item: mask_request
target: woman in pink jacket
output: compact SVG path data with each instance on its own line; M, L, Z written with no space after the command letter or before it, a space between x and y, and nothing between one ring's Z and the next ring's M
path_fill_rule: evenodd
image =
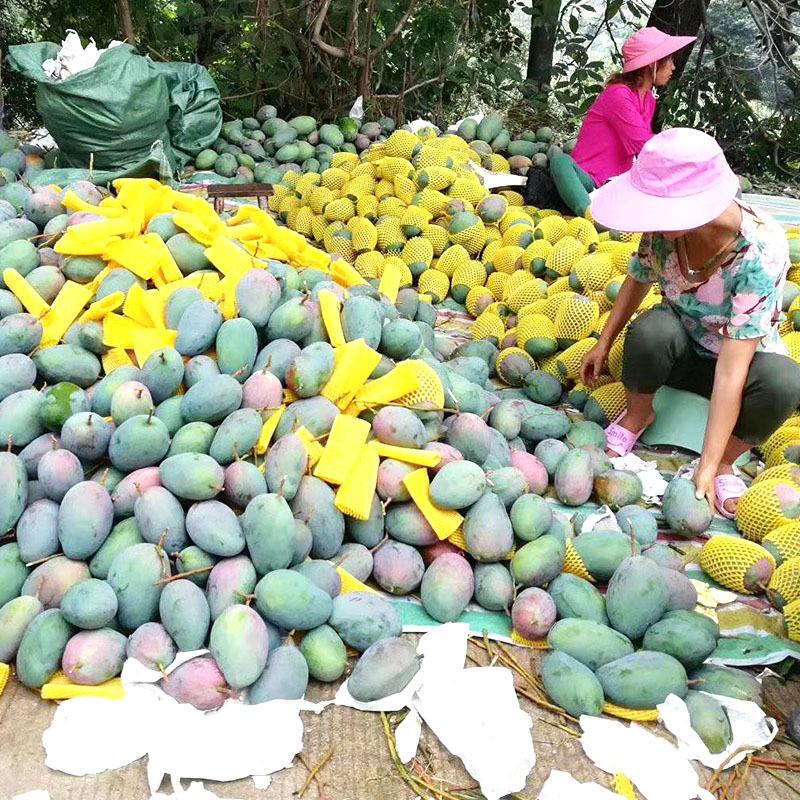
M630 36L622 47L624 62L623 71L610 77L605 88L587 113L571 156L562 153L554 155L550 161L550 172L559 194L568 207L578 216L584 216L590 204L589 194L610 179L628 171L644 145L653 136L652 121L656 108L655 88L666 85L674 71L673 54L696 40L694 36L669 36L656 28L647 27Z

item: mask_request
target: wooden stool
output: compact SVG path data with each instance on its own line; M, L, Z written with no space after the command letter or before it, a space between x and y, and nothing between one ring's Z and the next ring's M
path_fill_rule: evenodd
M259 209L268 210L267 198L273 194L273 188L271 184L259 183L251 184L232 184L228 185L218 184L212 184L207 187L208 198L213 200L214 211L218 214L224 210L224 202L226 198L256 197Z

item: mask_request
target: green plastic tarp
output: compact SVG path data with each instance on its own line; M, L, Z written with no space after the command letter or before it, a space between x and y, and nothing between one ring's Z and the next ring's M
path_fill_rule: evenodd
M46 127L59 147L58 167L87 169L90 164L104 180L136 174L151 174L167 180L203 149L210 147L219 134L222 120L218 88L205 68L198 64L154 62L136 53L130 45L119 45L103 52L95 66L60 81L52 80L41 67L44 61L57 56L59 46L49 41L8 47L8 67L37 83L37 106Z

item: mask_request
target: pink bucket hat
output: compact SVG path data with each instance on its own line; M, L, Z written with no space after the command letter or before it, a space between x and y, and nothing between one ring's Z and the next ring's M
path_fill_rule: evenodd
M609 229L626 232L651 232L692 230L716 219L734 199L739 188L739 181L729 166L722 150L712 137L698 130L687 128L674 128L656 135L645 144L631 170L592 192L590 210L594 220Z
M623 73L626 73L654 63L674 53L695 41L697 36L671 36L654 27L647 27L638 31L628 38L623 45L622 50L624 61Z

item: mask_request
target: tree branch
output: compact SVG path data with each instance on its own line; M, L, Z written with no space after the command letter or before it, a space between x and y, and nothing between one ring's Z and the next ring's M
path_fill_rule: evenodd
M349 56L344 49L334 46L324 41L321 37L321 30L326 18L331 5L332 0L323 0L322 5L314 21L311 34L311 42L321 50L331 56L340 59L345 59L355 64L362 66L365 64L366 60L362 54L354 53Z
M369 56L370 60L373 60L390 46L402 31L418 4L420 0L410 0L406 11L390 34L386 38L383 42L371 51Z
M422 81L402 90L402 92L397 94L387 94L375 95L375 99L400 99L406 95L426 86L436 83L444 84L446 76L446 71L437 76L423 81Z

